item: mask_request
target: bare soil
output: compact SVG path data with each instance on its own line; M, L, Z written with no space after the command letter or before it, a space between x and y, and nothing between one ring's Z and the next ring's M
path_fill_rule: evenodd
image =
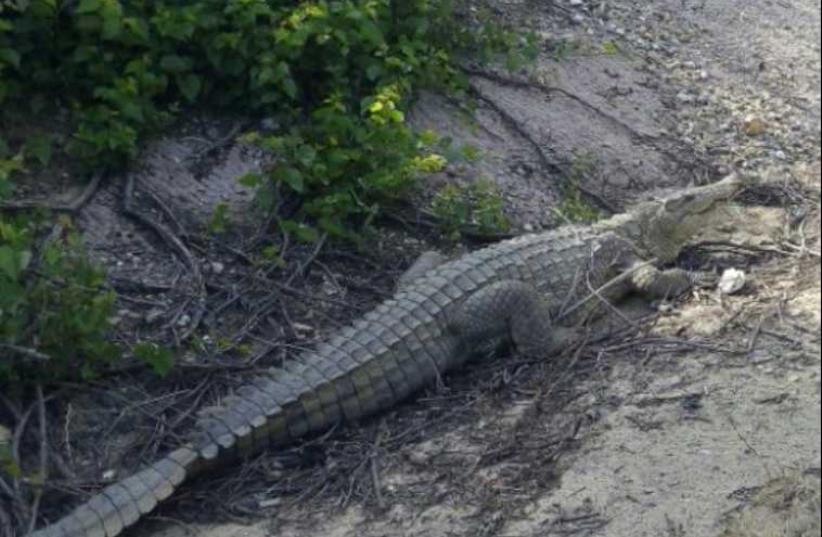
M422 209L442 185L488 179L498 186L516 231L548 228L563 222L562 201L574 192L603 214L667 189L713 180L734 169L761 176L764 185L746 194L723 229L708 230L681 260L684 265L745 270L746 287L731 296L703 290L674 305L627 304L622 317L605 320L595 329L599 339L545 363L511 356L480 361L402 407L361 424L193 481L131 534L170 537L191 533L210 537L545 536L799 537L819 534L820 522L820 80L820 1L769 1L493 0L495 15L540 34L544 48L536 65L519 74L469 67L477 112L472 120L444 96L421 95L411 115L415 127L430 128L481 151L478 162L455 165L428 180L417 204ZM389 296L400 273L424 248L449 246L425 225L387 226L364 253L329 245L282 244L283 266L261 263L261 251L273 242L264 220L254 214L253 195L235 179L265 166L265 156L235 142L238 133L256 126L242 119L194 119L150 145L138 166L101 188L76 219L94 256L105 265L119 294L118 333L126 346L138 338L177 343L186 350L172 376L160 381L135 362L61 402L52 444L62 466L43 512L57 514L102 484L125 475L178 441L202 406L214 403L256 370L280 363ZM206 230L223 204L232 223L216 238ZM124 212L124 190L134 189Z

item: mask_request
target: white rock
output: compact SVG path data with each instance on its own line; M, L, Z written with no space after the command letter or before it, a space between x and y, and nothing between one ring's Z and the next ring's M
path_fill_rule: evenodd
M729 268L724 271L719 280L718 287L721 294L732 294L737 292L744 287L746 280L746 275L744 271L733 268Z
M694 101L694 97L688 93L684 91L680 91L676 96L677 100L681 102L681 103L688 104L692 103Z
M224 271L225 267L224 263L216 262L216 261L211 263L211 267L212 271L216 274L220 274Z

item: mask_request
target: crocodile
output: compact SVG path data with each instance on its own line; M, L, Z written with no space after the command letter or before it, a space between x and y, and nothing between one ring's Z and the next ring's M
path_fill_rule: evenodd
M508 340L520 354L547 357L567 343L577 329L555 319L604 308L603 304L635 291L653 298L679 295L705 279L705 273L669 268L688 241L706 226L726 220L730 201L749 182L735 173L716 183L687 188L661 198L639 203L631 210L590 225L569 225L549 231L516 237L448 261L435 254L409 270L395 295L351 325L336 332L329 339L278 368L259 375L214 406L201 413L193 434L170 453L126 478L109 485L57 521L32 533L37 537L115 537L170 496L185 481L222 463L293 443L302 438L387 409L438 379L441 374L464 363L475 349L496 340Z

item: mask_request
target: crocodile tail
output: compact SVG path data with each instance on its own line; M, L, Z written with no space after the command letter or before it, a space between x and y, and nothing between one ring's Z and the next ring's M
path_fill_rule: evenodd
M107 487L58 521L31 534L32 537L114 537L154 509L156 505L170 496L182 482L189 478L201 468L204 462L200 453L189 447L182 447L130 476Z
M58 521L32 533L30 537L116 537L167 498L186 480L214 465L258 451L273 442L282 441L285 430L283 413L276 399L282 399L282 395L266 376L260 376L253 384L241 387L236 396L225 397L222 405L201 409L191 442L175 450L159 460L124 479L108 486Z

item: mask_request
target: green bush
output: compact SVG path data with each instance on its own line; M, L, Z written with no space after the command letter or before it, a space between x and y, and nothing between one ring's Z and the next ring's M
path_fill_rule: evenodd
M484 60L504 54L510 67L517 67L526 55L535 51L532 41L500 29L497 23L458 24L452 0L72 0L0 1L0 128L16 127L17 138L0 136L0 197L10 190L10 176L24 166L44 166L57 153L86 168L117 165L136 155L143 136L167 124L184 108L198 107L270 118L284 127L275 132L247 134L246 139L275 153L275 164L266 176L248 176L243 181L259 188L259 202L271 211L285 195L295 207L281 223L282 229L310 242L322 231L334 237L353 238L383 207L412 186L416 175L442 168L443 160L406 125L404 112L417 87L438 88L458 94L466 87L455 60L467 52ZM73 240L68 251L51 250L53 268L43 257L42 274L26 269L33 239L30 226L5 220L3 285L11 291L3 296L2 340L49 354L63 337L69 355L85 355L83 363L96 364L105 356L101 337L111 296L97 294L103 277L80 258ZM68 132L42 132L30 118L58 118ZM37 337L23 325L42 313L41 328L53 331ZM71 320L83 306L92 309L87 321ZM226 221L215 214L214 231L225 230Z
M348 216L373 214L382 198L399 195L419 171L415 164L421 146L405 124L403 110L413 89L424 85L460 91L464 84L453 58L469 50L484 58L504 51L514 67L526 52L534 52L533 44L489 23L472 28L455 23L451 0L358 0L334 1L260 0L210 0L194 1L86 0L62 3L50 0L0 4L0 102L5 114L24 118L53 108L69 111L74 132L62 149L91 166L120 161L136 154L140 135L166 123L182 106L204 105L275 117L287 128L275 135L254 138L282 157L270 176L274 183L282 183L305 202L305 212L329 232L342 234Z
M489 234L505 232L510 229L510 223L503 211L503 205L502 198L495 185L487 180L480 180L465 187L449 185L441 189L433 201L432 209L442 229L450 238L457 240L465 230L474 229L480 233Z
M34 237L39 229L33 220L0 218L0 383L19 388L31 383L58 380L74 380L92 377L104 365L118 358L117 350L106 338L115 297L113 293L104 290L105 274L87 260L76 232L68 232L64 237L45 245L38 256L34 256Z

